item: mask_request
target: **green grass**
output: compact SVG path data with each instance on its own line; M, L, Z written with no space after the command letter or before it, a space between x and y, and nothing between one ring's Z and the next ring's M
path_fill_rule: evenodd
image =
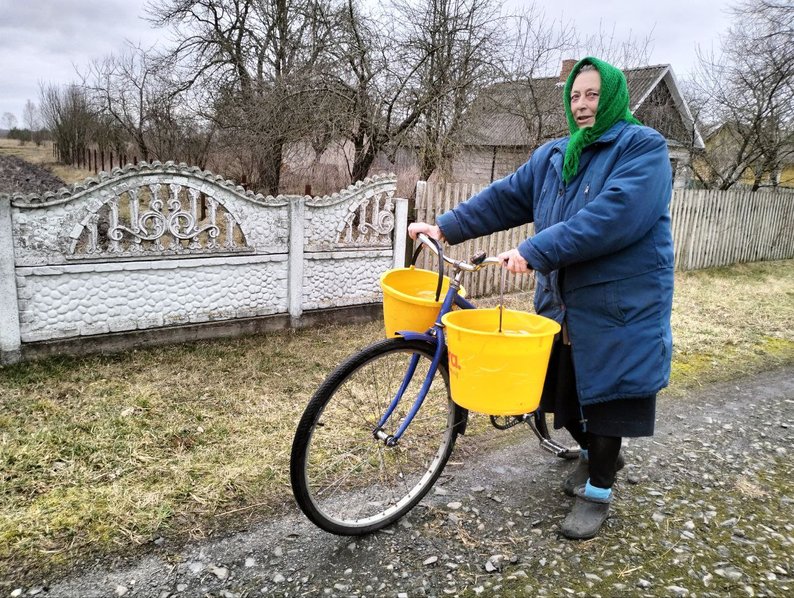
M292 504L288 478L289 449L295 425L309 397L326 374L348 354L382 336L381 323L284 332L233 340L197 343L83 358L57 358L0 368L0 578L16 579L69 564L88 554L116 554L163 536L181 540L211 533L213 529L264 518ZM794 260L678 274L674 312L675 355L670 398L700 384L794 362ZM509 306L526 308L530 298L525 294L510 297ZM478 433L484 418L475 418L471 431Z

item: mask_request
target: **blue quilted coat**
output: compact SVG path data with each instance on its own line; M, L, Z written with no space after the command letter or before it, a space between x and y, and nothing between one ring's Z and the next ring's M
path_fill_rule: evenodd
M562 181L562 168L567 138L549 142L535 151L523 167L436 219L448 242L452 244L534 221L535 235L519 244L518 250L536 272L535 312L561 322L566 319L570 337L579 398L583 405L616 399L646 397L668 385L672 350L671 318L674 258L669 209L672 175L665 138L651 128L618 122L581 153L579 172L566 186Z

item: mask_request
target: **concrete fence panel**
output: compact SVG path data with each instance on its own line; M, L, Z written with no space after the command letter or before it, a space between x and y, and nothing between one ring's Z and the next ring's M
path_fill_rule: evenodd
M257 195L215 174L182 164L153 162L130 165L51 194L0 196L0 357L4 363L55 350L81 338L84 346L105 346L115 334L115 346L124 348L124 335L141 343L141 332L158 331L150 337L162 340L195 338L195 326L283 316L278 326L300 326L306 323L305 311L378 304L381 300L378 278L381 271L403 263L407 200L395 198L396 179L393 175L373 177L327 197ZM220 336L238 327L216 327Z

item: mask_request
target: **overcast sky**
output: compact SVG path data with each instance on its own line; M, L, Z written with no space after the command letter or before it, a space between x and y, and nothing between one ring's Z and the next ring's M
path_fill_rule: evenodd
M38 104L39 82L66 83L77 80L75 67L85 67L91 60L121 49L126 38L147 48L166 34L152 29L144 19L147 0L0 0L0 116L6 112L14 113L22 127L22 113L27 98ZM725 12L730 0L565 0L536 0L537 6L542 7L549 18L558 17L574 21L577 31L584 36L600 30L615 31L617 38L630 35L636 40L652 33L650 64L671 64L680 80L694 68L696 46L718 49L718 38L729 26L729 17ZM505 0L509 7L523 6L525 0Z

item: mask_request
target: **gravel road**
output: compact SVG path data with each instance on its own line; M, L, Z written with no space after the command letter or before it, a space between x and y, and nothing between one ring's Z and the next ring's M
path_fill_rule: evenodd
M570 504L558 486L572 465L540 451L530 433L518 427L501 434L514 435L509 447L471 453L464 463L458 461L471 441L462 437L442 480L425 500L399 523L377 534L357 539L332 536L315 529L291 506L281 519L237 533L179 547L156 540L145 557L116 563L97 563L66 579L42 579L39 586L15 589L11 596L104 597L137 597L362 596L412 597L417 596L794 596L794 473L788 453L794 437L794 366L750 378L697 389L681 397L665 396L659 401L657 433L653 438L633 440L626 448L628 466L619 474L612 516L600 536L587 542L566 542L557 532Z

